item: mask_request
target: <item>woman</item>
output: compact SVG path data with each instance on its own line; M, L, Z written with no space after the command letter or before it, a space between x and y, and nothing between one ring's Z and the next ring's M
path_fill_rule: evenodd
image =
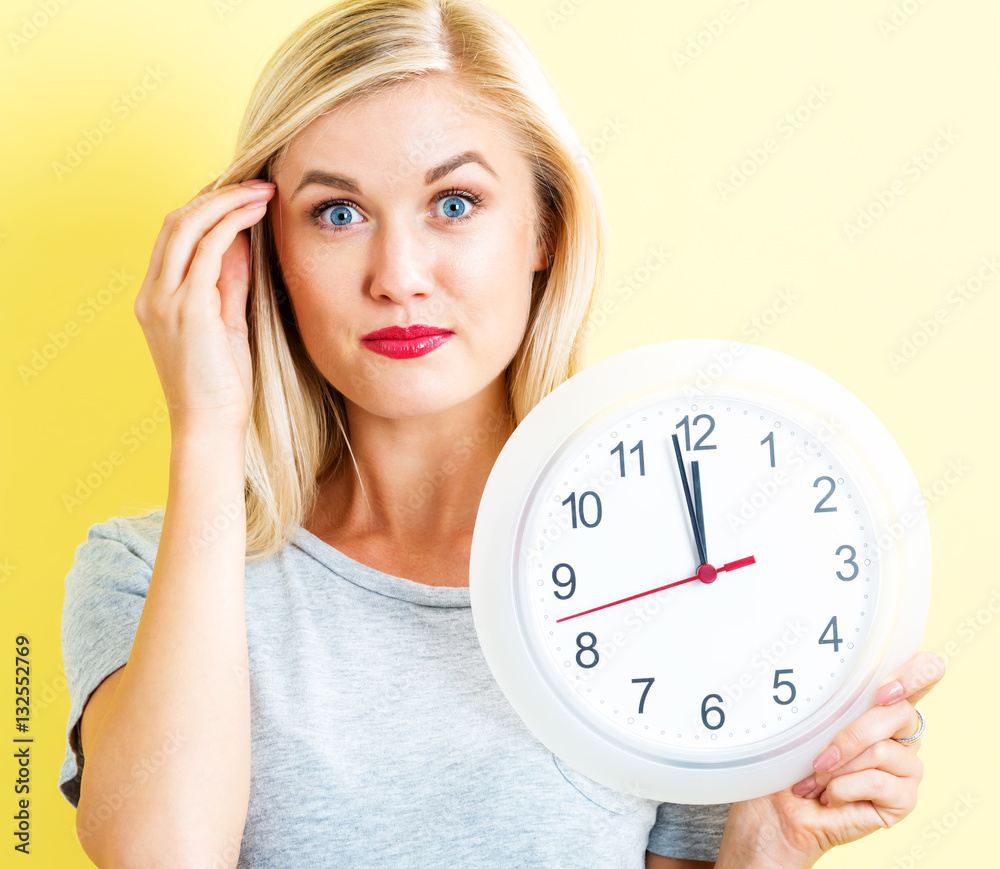
M244 118L235 160L226 173L165 219L135 304L170 410L172 442L166 509L92 526L68 576L62 640L73 700L60 787L76 806L80 843L98 866L334 865L505 866L811 866L826 849L897 821L913 809L921 768L915 745L899 743L917 730L914 703L942 676L937 656L920 655L894 674L867 713L817 758L815 775L784 792L730 806L664 805L607 789L560 763L528 732L491 679L475 639L468 597L468 560L476 509L492 465L515 425L546 393L584 366L583 330L600 283L605 227L600 197L578 144L536 62L507 23L476 0L347 0L313 16L285 41L262 73Z

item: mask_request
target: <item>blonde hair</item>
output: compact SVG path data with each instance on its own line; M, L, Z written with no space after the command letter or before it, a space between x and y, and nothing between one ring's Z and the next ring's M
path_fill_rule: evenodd
M294 137L319 116L360 97L384 91L412 78L443 74L508 126L517 148L530 161L537 196L539 237L554 256L548 269L534 273L526 335L506 371L509 410L514 426L550 391L585 366L584 329L603 280L606 225L604 207L589 164L545 74L517 31L500 15L478 0L342 0L308 18L282 42L265 66L253 90L239 130L234 159L214 187L252 178L270 178ZM252 268L247 313L253 368L253 388L246 458L247 561L263 560L280 551L312 513L324 475L336 469L350 450L343 397L314 366L305 349L286 292L269 213L250 230ZM295 262L293 269L308 269L312 264Z

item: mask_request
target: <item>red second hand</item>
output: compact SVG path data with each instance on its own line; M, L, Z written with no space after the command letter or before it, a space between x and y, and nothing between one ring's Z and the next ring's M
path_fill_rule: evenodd
M749 556L735 561L727 563L717 569L710 565L702 565L694 576L649 590L577 613L556 620L557 623L598 611L676 586L700 579L705 583L713 582L717 573L731 571L755 563L755 556ZM704 568L708 568L707 572Z

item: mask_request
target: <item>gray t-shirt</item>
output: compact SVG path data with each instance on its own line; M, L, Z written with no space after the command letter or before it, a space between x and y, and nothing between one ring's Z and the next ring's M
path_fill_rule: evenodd
M272 558L245 568L245 601L251 709L251 779L248 811L238 867L466 867L470 866L643 868L645 850L681 858L715 860L729 806L684 806L656 802L607 789L560 762L525 726L495 683L479 647L471 614L469 589L430 586L380 572L345 555L300 527L293 542ZM137 517L116 517L91 526L68 573L62 621L63 654L71 701L65 759L59 774L59 789L74 807L78 804L82 767L78 723L85 701L105 677L127 662L144 603L163 522L163 509ZM136 766L132 786L141 788L151 773Z

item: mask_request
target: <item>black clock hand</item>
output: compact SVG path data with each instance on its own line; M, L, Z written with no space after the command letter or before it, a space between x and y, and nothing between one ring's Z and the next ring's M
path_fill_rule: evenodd
M699 461L692 461L691 465L692 475L692 485L694 492L694 502L695 510L701 542L701 548L700 553L704 564L708 563L704 516L702 502L699 465Z
M695 511L677 435L673 434L672 439L677 463L682 482L690 520L700 561L699 566L707 563L705 548L698 520Z

